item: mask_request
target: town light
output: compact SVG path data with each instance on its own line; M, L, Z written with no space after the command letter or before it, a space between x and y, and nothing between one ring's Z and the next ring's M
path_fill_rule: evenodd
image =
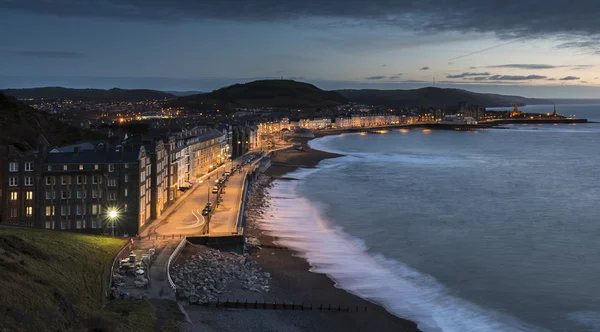
M116 210L112 209L114 210L110 210L109 213L109 218L111 219L115 219L117 216L118 215Z

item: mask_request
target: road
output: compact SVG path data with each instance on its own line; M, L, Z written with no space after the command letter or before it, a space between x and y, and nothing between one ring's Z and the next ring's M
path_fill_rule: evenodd
M204 178L202 183L196 186L190 194L166 217L152 230L159 235L169 235L173 234L178 235L201 235L205 225L208 221L206 216L202 216L202 210L205 206L209 198L215 209L210 219L209 230L209 235L219 235L230 234L236 230L235 221L246 171L248 166L242 168L242 173L237 172L232 176L228 180L221 196L223 200L216 208L216 194L210 193L218 176L222 177L223 173L231 168L231 164L227 163L211 173L208 180Z

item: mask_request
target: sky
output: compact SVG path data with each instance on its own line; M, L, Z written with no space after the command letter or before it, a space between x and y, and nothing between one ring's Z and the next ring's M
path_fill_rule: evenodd
M143 88L184 91L208 91L231 84L267 78L285 78L309 82L325 89L356 88L403 89L433 86L462 88L473 91L523 95L529 97L600 98L600 11L600 3L594 0L485 0L327 0L224 0L214 1L192 0L0 0L0 89L45 86L63 86L79 88Z

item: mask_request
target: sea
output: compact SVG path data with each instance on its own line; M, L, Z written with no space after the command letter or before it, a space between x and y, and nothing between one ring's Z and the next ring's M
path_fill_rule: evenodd
M381 305L397 316L412 320L425 332L516 331L600 331L600 123L569 125L510 125L503 129L491 129L472 132L414 130L396 130L383 134L348 134L319 138L309 142L312 148L343 154L344 157L324 160L315 168L302 168L288 175L297 180L276 180L270 192L271 204L262 222L265 229L280 238L279 243L295 250L310 263L312 271L327 274L339 288ZM558 112L600 122L600 105L558 105ZM554 111L552 105L522 106L521 111L546 113Z

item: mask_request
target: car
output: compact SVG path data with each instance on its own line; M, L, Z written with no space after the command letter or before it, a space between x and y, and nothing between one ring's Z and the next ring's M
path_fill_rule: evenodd
M227 177L229 177L231 174L231 172L229 171L227 171L223 174Z
M207 215L211 212L205 208L204 210L203 208L202 215L205 216Z
M212 190L213 195L214 194L217 194L219 192L219 188L218 186L214 186Z
M210 211L208 212L212 211L212 203L210 202L208 203L207 204L204 209Z

